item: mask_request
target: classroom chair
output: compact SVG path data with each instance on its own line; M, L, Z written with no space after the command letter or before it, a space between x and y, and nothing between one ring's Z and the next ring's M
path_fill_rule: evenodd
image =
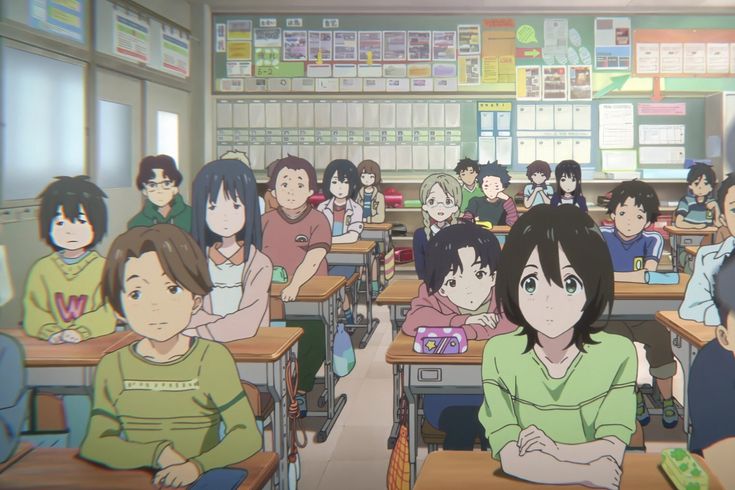
M243 389L249 402L257 423L259 431L263 433L265 428L273 422L272 417L275 405L272 395L267 392L261 392L256 385L241 380L241 384Z

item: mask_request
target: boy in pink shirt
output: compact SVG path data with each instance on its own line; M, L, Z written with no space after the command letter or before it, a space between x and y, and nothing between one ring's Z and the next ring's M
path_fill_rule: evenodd
M419 327L461 327L469 340L485 340L494 336L515 331L516 327L505 316L498 305L494 292L496 273L500 257L500 248L498 240L490 231L473 224L456 224L440 230L429 242L426 259L426 273L418 295L413 301L402 327L404 334L415 336ZM478 434L484 451L488 445L477 415L484 396L479 395L428 395L424 397L424 414L430 424L446 433L443 450L472 450Z

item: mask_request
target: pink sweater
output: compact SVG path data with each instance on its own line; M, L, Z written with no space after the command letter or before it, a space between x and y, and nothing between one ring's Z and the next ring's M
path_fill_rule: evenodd
M409 312L402 326L402 331L408 335L415 336L418 327L462 327L467 336L468 340L485 340L497 335L512 332L517 328L501 312L499 322L494 329L479 324L466 324L470 315L461 314L458 307L447 298L438 294L429 294L427 286L422 283L420 287L418 296L412 300ZM491 305L489 313L500 313L500 307L496 303L493 288L488 299Z
M243 295L240 301L238 310L223 317L212 313L212 304L211 295L205 296L201 309L193 315L189 325L182 333L186 335L199 337L220 342L227 342L249 338L255 335L259 327L268 327L270 322L269 297L272 274L272 265L270 259L263 253L251 246L248 260L243 269L242 283L243 289Z

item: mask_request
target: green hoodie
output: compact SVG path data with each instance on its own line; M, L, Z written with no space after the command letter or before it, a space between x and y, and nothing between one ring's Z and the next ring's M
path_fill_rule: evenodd
M158 224L166 223L175 225L187 232L191 232L191 226L192 212L191 207L186 204L180 194L177 194L172 201L170 213L165 218L160 214L158 206L147 200L142 211L132 218L128 223L128 229L135 227L149 227Z

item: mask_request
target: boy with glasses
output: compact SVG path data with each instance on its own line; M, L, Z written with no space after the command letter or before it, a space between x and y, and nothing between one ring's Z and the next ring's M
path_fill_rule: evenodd
M186 204L178 191L183 178L173 158L167 155L158 155L156 156L147 156L140 161L139 171L136 181L137 187L147 199L142 210L128 222L128 229L139 226L148 227L158 224L173 224L187 232L191 232L191 207Z

